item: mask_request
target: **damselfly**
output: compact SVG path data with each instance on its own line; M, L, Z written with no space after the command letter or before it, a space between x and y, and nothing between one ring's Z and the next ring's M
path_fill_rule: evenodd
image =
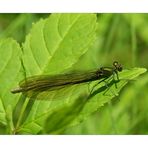
M54 76L47 75L35 76L29 77L24 80L20 82L19 87L11 90L12 93L21 93L25 94L29 97L35 98L38 94L45 92L53 91L54 90L58 90L67 87L75 85L89 82L99 80L104 81L110 77L111 76L113 76L113 80L115 75L117 76L117 80L119 80L118 73L118 72L122 71L122 65L116 61L114 62L113 63L113 67L102 67L96 70L89 71L85 72L78 72L66 74L52 75Z

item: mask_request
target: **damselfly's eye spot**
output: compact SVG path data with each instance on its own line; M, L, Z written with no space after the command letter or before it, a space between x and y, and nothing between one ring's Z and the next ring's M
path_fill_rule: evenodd
M116 61L114 61L113 64L113 66L117 67L118 66L118 62Z

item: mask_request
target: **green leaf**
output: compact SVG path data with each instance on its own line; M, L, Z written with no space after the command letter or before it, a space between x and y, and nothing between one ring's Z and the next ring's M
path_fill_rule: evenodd
M18 95L12 95L10 91L12 88L13 87L17 85L17 83L20 79L20 75L21 63L20 64L21 49L18 44L17 42L12 39L6 39L0 41L0 68L1 66L0 73L0 120L1 124L6 125L7 125L7 127L13 126L9 124L12 123L12 117L9 116L12 114L12 110L13 110L18 100ZM8 128L9 132L11 131Z
M147 99L148 81L148 77L147 72L146 74L139 78L136 82L137 83L133 83L127 87L126 88L120 97L121 102L116 106L115 105L116 110L113 111L117 113L115 115L118 120L116 125L119 133L124 134L136 133L139 134L147 134L147 129L146 131L145 125L147 125L148 121L147 119L148 115L148 110L147 105L148 101ZM140 127L138 126L141 125ZM130 115L129 113L130 111ZM124 118L125 117L127 118ZM127 119L129 120L126 120Z
M110 103L103 108L100 113L97 114L98 117L97 122L94 118L95 122L92 128L94 125L96 129L95 129L94 133L102 134L146 134L147 130L145 128L145 124L146 126L148 122L147 117L148 117L148 113L147 102L148 104L147 96L148 76L146 72L145 74L141 76L135 81L131 81L130 83L131 84L126 86L120 95L120 97L115 100L111 103ZM92 122L93 118L89 119L92 120L89 122ZM98 126L96 128L95 124L96 125ZM144 129L143 130L143 131L140 130Z
M82 97L77 99L69 108L71 108L71 110L70 112L66 107L66 109L62 108L52 113L47 119L46 127L46 131L49 133L59 133L63 130L71 126L77 125L78 124L82 121L86 119L88 116L96 111L106 103L107 103L112 99L116 96L115 95L114 92L119 93L122 88L129 82L127 81L133 80L141 74L142 74L147 71L146 70L145 68L134 68L130 70L125 70L119 74L120 81L118 82L117 83L117 89L115 86L113 81L109 82L109 91L104 94L105 90L106 92L106 87L104 83L98 85L96 89L93 93L93 94L87 97L85 96L80 96ZM71 118L70 122L69 119L67 122L67 113ZM63 117L62 119L60 118L57 119L57 115L59 117ZM79 99L81 99L81 103L80 104ZM77 109L75 112L75 108ZM64 126L60 126L64 124ZM67 112L66 112L67 110L69 111ZM64 112L64 113L62 112L63 110ZM74 115L75 117L75 118L73 117ZM48 126L48 130L47 129Z
M47 73L50 74L54 74L63 72L66 69L70 68L88 49L91 44L92 44L95 37L96 23L96 16L93 14L52 14L49 18L44 20L40 20L38 23L34 24L30 34L28 35L25 43L24 44L24 62L28 76L30 75L43 74Z
M29 76L41 74L55 74L64 73L67 69L71 68L88 49L92 45L96 35L96 14L52 14L46 19L40 21L33 25L31 32L27 37L25 42L23 45L23 59L26 75ZM21 126L22 127L17 127L17 132L22 133L37 133L43 129L43 125L48 115L55 109L61 107L70 102L74 98L78 97L82 90L77 93L78 88L69 88L68 93L62 94L65 92L61 92L60 96L64 96L65 100L53 101L35 101L32 106L30 111ZM52 96L55 98L60 94L57 92Z

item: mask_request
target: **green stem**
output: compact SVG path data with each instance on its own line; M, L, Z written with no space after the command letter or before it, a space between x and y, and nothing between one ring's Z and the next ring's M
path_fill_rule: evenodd
M23 116L24 113L26 108L29 101L29 98L25 98L27 97L23 95L22 94L21 99L25 99L25 101L20 112L20 116L19 117L16 125L16 129L20 126Z

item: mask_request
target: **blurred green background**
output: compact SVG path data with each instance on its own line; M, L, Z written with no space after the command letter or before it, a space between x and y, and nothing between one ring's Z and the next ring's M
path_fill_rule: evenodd
M116 60L123 64L123 67L126 69L133 67L141 67L148 68L148 14L97 14L97 18L98 26L96 33L97 37L93 45L88 51L75 65L75 69L87 69L99 67L103 65L111 65L114 60ZM111 102L107 104L87 119L77 126L65 130L60 134L148 134L148 74L146 73L135 80L129 83L121 92L119 96L114 98ZM0 39L11 37L18 41L20 44L24 42L26 36L29 32L31 28L32 24L39 20L39 19L48 17L50 14L0 14Z

